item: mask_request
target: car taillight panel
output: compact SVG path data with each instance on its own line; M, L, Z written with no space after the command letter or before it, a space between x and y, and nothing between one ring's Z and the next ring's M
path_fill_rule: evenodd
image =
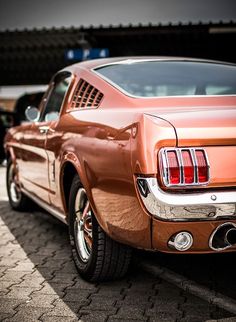
M167 186L193 186L204 185L208 183L210 178L210 167L207 156L206 151L202 148L165 148L160 151L160 168L163 179L164 184Z

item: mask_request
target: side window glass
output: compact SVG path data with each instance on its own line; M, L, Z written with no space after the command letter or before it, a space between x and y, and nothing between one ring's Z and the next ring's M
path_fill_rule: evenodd
M70 84L71 78L71 74L67 72L63 72L63 73L56 75L56 76L54 80L54 84L48 99L44 108L44 110L41 117L41 121L52 121L57 119L66 93Z

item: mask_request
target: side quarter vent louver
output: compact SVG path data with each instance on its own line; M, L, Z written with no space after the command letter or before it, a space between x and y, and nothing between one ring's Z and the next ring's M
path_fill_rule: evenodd
M98 89L91 85L89 83L82 79L80 79L78 83L77 87L74 93L72 101L71 108L81 108L94 107L98 107L102 101L103 95Z

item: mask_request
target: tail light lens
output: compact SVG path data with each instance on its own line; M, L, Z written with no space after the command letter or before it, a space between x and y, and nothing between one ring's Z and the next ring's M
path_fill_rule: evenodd
M208 181L208 168L205 154L203 150L196 150L195 152L196 156L198 172L198 177L199 183L204 183L204 182Z
M171 184L175 185L180 183L180 168L177 156L176 151L168 151L167 154L169 170L169 179Z
M187 184L192 184L194 183L195 175L194 167L192 158L191 154L189 150L185 150L183 151L182 152L183 168L183 172L184 182Z
M182 148L184 149L176 148L168 148L160 150L161 172L163 177L163 181L166 186L179 186L198 185L207 184L209 181L209 165L206 153L204 149L188 148Z

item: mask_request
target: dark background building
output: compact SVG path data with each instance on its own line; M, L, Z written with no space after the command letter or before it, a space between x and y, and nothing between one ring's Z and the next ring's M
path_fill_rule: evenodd
M65 66L78 61L77 59L68 59L66 54L70 49L107 48L110 56L154 55L175 56L183 56L214 59L227 61L236 63L236 22L225 23L219 22L220 23L196 24L182 24L162 26L163 25L131 26L80 28L67 28L14 31L6 31L0 33L0 85L46 84L54 73Z
M12 117L16 125L25 119L24 112L28 105L37 105L43 94L42 90L28 93L25 85L36 85L47 84L55 72L66 66L86 58L91 58L93 51L108 54L112 57L119 56L150 55L173 56L181 56L213 59L236 63L236 0L230 0L145 0L97 0L83 0L55 0L50 1L23 0L19 1L11 0L6 1L0 0L0 118L2 130L6 131L11 124L6 122ZM6 98L4 88L10 85L12 96ZM23 85L21 96L16 96L16 85ZM0 140L3 140L4 133L0 133Z
M18 2L11 0L4 2L0 0L0 86L11 85L40 84L46 84L57 70L82 59L73 59L67 54L69 50L79 49L84 50L98 48L105 48L111 56L153 55L178 56L205 58L236 62L236 0L231 0L177 0L146 0L128 0L124 1L104 0L97 1L91 0L84 2L71 0L65 1L58 0L49 2L45 0L37 1L22 0Z

